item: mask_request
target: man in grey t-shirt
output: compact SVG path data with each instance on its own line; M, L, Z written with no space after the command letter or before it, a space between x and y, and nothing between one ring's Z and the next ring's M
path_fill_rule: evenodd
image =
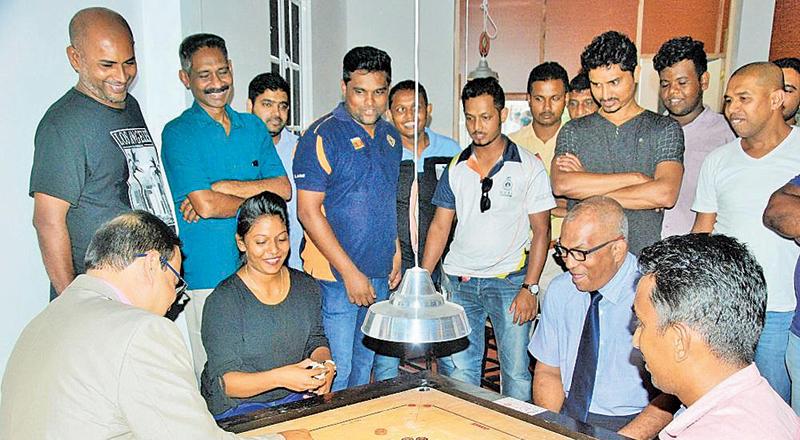
M592 93L602 107L598 112L566 123L559 134L551 170L552 185L555 195L570 198L569 207L590 196L605 195L618 201L624 208L629 221L629 243L631 252L638 255L642 248L659 240L664 209L673 206L677 199L683 173L684 138L680 125L669 117L658 115L639 106L635 100L635 86L638 76L636 48L628 37L615 31L609 31L595 38L581 56L582 69L588 72Z
M50 107L40 122L35 135L35 149L29 191L34 199L34 222L45 267L51 282L51 300L64 289L76 276L84 272L84 256L91 237L102 223L130 209L143 209L155 214L169 225L175 225L170 204L166 197L161 176L159 157L136 100L126 92L137 72L132 33L125 19L115 12L104 8L87 8L76 13L69 25L70 45L67 49L68 60L79 77L78 83Z

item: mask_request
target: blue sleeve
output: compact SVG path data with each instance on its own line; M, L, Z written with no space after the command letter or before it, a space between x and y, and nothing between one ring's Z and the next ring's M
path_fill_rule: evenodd
M321 136L316 134L312 129L308 129L299 139L293 161L293 174L295 181L296 188L299 190L305 190L319 192L326 192L330 175L332 169L326 151L326 146Z
M260 151L260 158L259 158L261 178L270 178L282 176L286 176L286 172L270 136L266 130L264 130L265 133L263 137L259 151Z
M454 210L456 209L456 200L449 181L450 173L450 167L454 164L450 163L444 171L438 183L431 203L439 207Z
M549 366L556 367L560 367L559 356L559 330L557 326L557 322L561 317L555 303L555 297L560 294L554 289L548 288L549 292L542 299L540 319L529 344L528 349L531 355L539 361ZM551 283L552 288L555 283Z
M162 134L162 158L163 164L173 197L176 202L184 200L192 191L211 189L211 180L197 160L197 152L191 136L186 132L168 124Z
M789 182L791 184L796 186L800 186L800 175L798 175Z

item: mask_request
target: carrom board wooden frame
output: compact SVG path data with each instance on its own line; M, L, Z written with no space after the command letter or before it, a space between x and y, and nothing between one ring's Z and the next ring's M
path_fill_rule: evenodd
M616 440L626 438L615 433L578 422L563 415L547 412L533 416L492 403L502 397L496 393L424 371L411 375L406 375L390 380L353 388L276 408L266 409L220 421L220 426L228 431L253 435L292 429L310 429L315 439L339 438L345 432L349 440L369 439L380 440L425 437L431 440L447 440L446 432L450 438L511 439L588 439ZM393 419L414 421L406 424L391 423Z

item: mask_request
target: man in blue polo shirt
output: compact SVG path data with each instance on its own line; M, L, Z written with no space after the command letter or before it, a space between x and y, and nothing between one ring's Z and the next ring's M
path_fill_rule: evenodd
M288 82L278 74L272 73L262 73L253 78L249 84L248 93L247 110L261 119L265 124L274 144L283 166L289 175L289 180L292 187L292 194L296 194L293 176L291 174L293 155L299 137L286 128L289 117L290 103L290 90ZM297 196L287 202L289 221L290 254L287 261L288 266L297 270L302 270L302 261L300 257L300 247L303 236L303 231L297 216Z
M492 323L499 349L501 372L501 394L528 402L531 397L531 379L527 352L531 322L537 311L538 283L550 243L550 210L556 206L544 165L534 154L518 146L501 134L501 126L507 115L504 92L495 78L479 78L466 83L461 95L467 130L473 141L470 146L452 160L439 181L433 200L437 208L427 236L422 267L432 272L441 257L449 236L454 218L458 219L452 244L443 264L444 276L441 284L451 292L451 300L463 306L472 328L467 348L440 362L444 374L475 385L480 384L484 345L484 327L488 315Z
M216 35L197 34L187 37L181 44L179 53L182 68L179 72L180 80L196 99L193 105L165 126L162 136L162 157L178 216L179 235L184 244L183 251L186 257L184 269L191 299L185 314L196 371L202 369L205 359L199 333L203 301L217 283L234 272L239 266L239 254L235 241L237 210L244 199L264 191L274 192L288 200L291 195L290 185L264 124L255 116L236 112L228 105L233 77L224 40Z
M389 112L390 120L401 136L403 151L397 197L398 234L401 250L403 273L415 265L415 257L423 249L427 232L436 207L431 202L437 183L447 164L461 149L455 140L432 131L427 126L432 109L426 90L422 84L418 84L418 110L415 115L414 107L415 97L415 81L406 79L393 86L389 94ZM397 377L400 358L405 352L406 344L383 343L375 356L374 377L376 381ZM438 284L439 274L438 268L431 274L434 282ZM414 180L415 169L414 162L415 154L417 158L417 181ZM418 139L415 149L415 134Z
M384 51L367 46L353 48L344 56L341 88L345 100L330 113L313 123L300 138L294 159L293 172L298 194L298 215L306 233L302 254L305 271L318 280L322 289L323 323L337 371L332 387L333 391L368 383L375 353L363 344L364 336L360 329L370 304L387 298L389 289L400 281L400 255L397 237L396 193L402 149L399 135L393 126L380 118L386 110L391 76L391 59Z

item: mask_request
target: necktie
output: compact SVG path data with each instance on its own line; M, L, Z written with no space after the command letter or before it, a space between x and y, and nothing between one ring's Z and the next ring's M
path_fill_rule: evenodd
M579 421L586 422L592 398L598 359L598 353L600 333L599 324L599 305L602 295L596 291L590 292L591 302L585 318L569 393L561 412Z

